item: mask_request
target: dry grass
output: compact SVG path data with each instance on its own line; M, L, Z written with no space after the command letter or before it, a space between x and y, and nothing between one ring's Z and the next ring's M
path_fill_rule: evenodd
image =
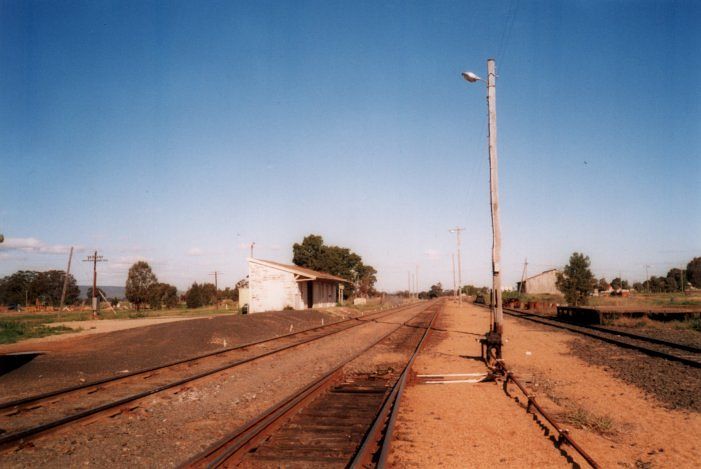
M682 320L660 321L650 319L646 317L637 318L621 317L607 322L607 325L619 327L650 329L673 330L691 330L701 332L701 319L695 318Z
M627 297L613 296L608 296L590 297L589 306L612 306L632 308L660 308L664 307L679 308L701 308L701 296L694 294L687 293L686 295L678 292L676 293L665 293L651 294L639 293L633 294Z
M566 412L563 416L563 420L577 428L590 430L600 435L609 436L615 435L617 433L613 419L607 415L596 415L580 407L575 407L575 408Z

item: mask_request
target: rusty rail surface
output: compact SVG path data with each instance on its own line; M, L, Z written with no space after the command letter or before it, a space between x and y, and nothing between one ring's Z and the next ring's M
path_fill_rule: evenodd
M272 436L285 425L289 425L295 417L304 421L305 409L313 408L321 401L322 405L328 403L319 397L327 393L337 400L346 404L336 405L340 414L331 416L340 425L357 428L366 425L352 420L346 406L349 398L356 402L365 397L372 408L381 404L383 396L387 394L387 386L364 382L357 386L350 384L337 384L342 380L345 367L351 362L402 329L405 325L428 311L431 307L440 306L439 302L429 304L414 316L380 338L346 359L334 369L287 398L269 408L260 415L241 426L199 454L184 463L182 467L195 468L229 467L238 464L255 447L255 456L261 455L261 448L257 445L270 442ZM309 455L306 460L310 462L333 464L348 464L340 450L335 454L320 453ZM283 437L283 442L289 443L280 450L280 454L267 455L274 460L284 461L285 455L299 450L295 447L295 442L289 442ZM326 417L318 415L310 415L305 418L318 424ZM370 412L376 416L377 411L358 407L355 412ZM306 429L298 423L294 430L296 435ZM428 328L423 332L421 342L426 335ZM322 412L319 404L315 412ZM372 423L368 423L363 433L370 427ZM352 441L345 441L345 445L352 444ZM339 422L344 416L347 420ZM435 317L436 311L428 327Z
M558 448L564 443L566 443L577 451L587 462L592 468L599 469L601 466L579 445L578 445L570 435L568 430L560 427L559 423L542 408L538 403L535 396L529 392L525 386L502 364L501 369L504 375L503 388L504 392L509 396L511 396L508 390L508 386L509 382L513 382L528 399L526 410L529 414L534 409L555 429L558 434L556 445Z
M49 431L110 410L119 412L130 409L135 402L141 399L232 368L293 348L343 332L371 321L419 306L416 302L358 317L351 318L333 323L275 337L228 348L122 375L62 389L5 403L0 406L6 412L1 416L5 418L43 407L43 401L49 401L53 406L57 398L82 391L92 392L100 390L100 385L122 381L138 376L229 352L325 329L331 329L328 333L308 338L245 358L238 359L222 365L140 392L106 403L85 409L80 409L72 414L24 429L7 433L0 436L0 449L25 442ZM349 327L338 328L341 324ZM13 413L8 413L8 409Z
M421 351L433 327L434 322L444 304L440 304L438 309L431 319L414 350L400 377L393 387L392 392L385 402L351 464L350 468L357 468L366 467L372 464L373 456L379 452L376 465L379 468L384 468L387 460L395 426L396 419L406 383L415 359Z
M568 430L561 427L558 422L539 405L534 395L528 391L526 387L515 377L512 371L508 370L503 360L493 360L493 365L489 358L496 358L485 356L485 349L483 346L482 351L482 357L488 367L494 374L495 378L502 377L503 381L503 390L507 396L512 396L508 391L508 383L513 382L518 388L528 399L526 410L529 414L534 409L553 427L558 434L556 445L559 448L564 442L570 446L581 455L592 468L597 469L601 467L569 434ZM504 308L504 313L524 319L534 320L536 322L541 322L534 319L519 314L509 313L510 309ZM557 328L557 325L552 326Z

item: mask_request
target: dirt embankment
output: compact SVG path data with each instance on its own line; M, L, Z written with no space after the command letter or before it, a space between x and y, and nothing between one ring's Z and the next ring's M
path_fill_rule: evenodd
M127 370L131 371L155 366L228 347L273 337L291 332L331 323L343 319L339 315L313 310L262 313L251 315L220 316L171 322L98 334L65 338L59 341L50 341L39 345L16 344L5 348L3 352L36 349L48 351L27 364L0 377L0 400L7 400L123 373Z

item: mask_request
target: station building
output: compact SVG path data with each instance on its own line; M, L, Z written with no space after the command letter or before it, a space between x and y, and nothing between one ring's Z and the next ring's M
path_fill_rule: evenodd
M517 282L517 291L520 291L526 294L558 294L561 292L556 288L557 275L559 271L556 269L550 269L525 279L524 282Z
M344 279L330 274L292 265L283 264L271 261L252 258L248 258L248 314L269 311L278 311L286 308L299 309L331 307L342 299L342 290L348 282Z

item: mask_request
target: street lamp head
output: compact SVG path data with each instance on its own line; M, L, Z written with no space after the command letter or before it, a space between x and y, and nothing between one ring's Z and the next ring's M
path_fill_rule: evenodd
M471 83L474 83L480 80L483 80L478 76L476 75L472 72L462 72L462 77L467 81Z

